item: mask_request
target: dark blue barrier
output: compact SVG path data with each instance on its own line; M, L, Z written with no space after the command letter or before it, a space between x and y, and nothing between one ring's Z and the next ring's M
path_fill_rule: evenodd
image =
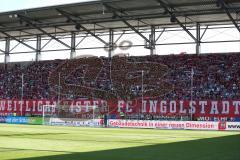
M6 117L0 117L0 123L6 123Z
M117 119L117 117L114 113L113 115L109 115L108 119Z
M16 117L8 116L6 119L6 123L13 124L28 124L28 117Z
M236 117L238 118L235 118L235 122L240 122L240 117Z

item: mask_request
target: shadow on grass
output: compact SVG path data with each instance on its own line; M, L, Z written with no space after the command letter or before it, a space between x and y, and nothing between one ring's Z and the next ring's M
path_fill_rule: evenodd
M18 159L19 160L240 160L240 135L232 135L234 136L229 136L203 139L188 141L179 142L163 144L152 145L136 147L99 151L76 153L70 153L62 155L47 156L43 157L28 158Z

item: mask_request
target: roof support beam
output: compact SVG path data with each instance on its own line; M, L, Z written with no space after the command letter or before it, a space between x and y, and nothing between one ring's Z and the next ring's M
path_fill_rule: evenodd
M77 22L77 21L72 18L73 16L73 15L65 11L58 9L56 9L59 13L63 15L75 24L79 26L81 28L86 32L94 37L103 43L103 44L108 45L108 43L94 33L89 30L85 27Z
M163 29L159 35L156 39L156 42L159 40L165 31L165 28L163 28Z
M156 52L156 34L155 27L153 26L151 26L151 33L149 37L151 38L149 38L151 42L150 47L150 55L154 55Z
M37 35L37 41L36 46L37 50L36 55L36 59L34 60L39 61L41 60L41 41L42 43L41 35Z
M49 39L47 43L44 44L41 48L42 51L53 39L51 39L53 38Z
M201 28L200 23L197 23L196 26L196 33L197 37L196 48L196 53L197 55L200 54L201 50Z
M76 33L72 32L71 35L71 48L70 55L70 59L72 59L76 57Z
M6 38L5 51L5 55L4 60L5 66L10 60L10 54L9 56L10 48L10 38L8 38L10 37Z
M6 52L1 49L0 50L0 51L0 52L4 53Z
M116 43L122 38L126 31L122 31L124 32L122 33L121 34L115 41L114 44L118 44Z
M85 36L76 44L76 49L87 37L87 35Z
M109 29L109 44L108 57L111 58L113 56L114 52L114 31L111 29Z
M161 5L164 9L170 16L174 18L174 19L183 29L183 30L187 32L192 39L196 42L197 42L197 40L195 36L193 36L193 34L182 24L172 11L170 11L169 6L166 4L161 0L156 0L157 2L161 4Z
M50 34L45 31L40 27L39 27L35 24L32 22L32 20L27 17L26 17L22 15L18 15L19 18L24 21L28 24L32 26L48 36L55 40L63 45L68 48L70 48L72 47L68 45L60 40L54 36Z
M209 27L210 26L206 26L206 27L203 32L200 38L200 40L202 40L205 34Z
M116 9L112 7L105 3L102 4L111 11L114 15L115 16L117 17L131 29L134 31L146 41L146 42L151 43L151 41L141 33L134 27L123 18L118 14Z
M240 32L240 28L236 21L235 21L227 7L225 2L222 0L218 0L217 2L219 3L224 10L228 16L229 18L232 22L238 31Z
M9 38L10 38L16 41L29 48L32 50L36 51L37 50L33 47L29 45L18 39L13 36L12 36L9 34L0 30L0 34L1 33L8 37Z

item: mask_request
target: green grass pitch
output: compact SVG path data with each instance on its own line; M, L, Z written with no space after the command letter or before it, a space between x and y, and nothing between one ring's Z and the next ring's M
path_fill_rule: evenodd
M67 127L45 126L15 125L0 124L0 160L240 160L240 132L234 132L202 131L159 130L149 129L121 129L99 128L87 128Z

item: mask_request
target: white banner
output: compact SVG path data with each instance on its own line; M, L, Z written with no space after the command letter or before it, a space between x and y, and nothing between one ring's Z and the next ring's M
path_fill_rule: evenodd
M130 128L149 128L168 129L172 129L199 130L225 130L240 131L240 122L217 122L197 121L153 121L135 120L109 120L109 126L111 127Z
M240 131L240 122L227 122L226 125L226 130L233 131Z
M55 125L66 126L70 126L81 127L79 126L86 127L96 127L101 126L102 122L102 120L100 119L91 119L83 120L79 119L63 118L50 118L48 122L45 122L45 124L50 125Z
M213 130L240 131L240 122L221 122L201 121L163 121L135 120L125 120L113 119L109 119L108 121L108 125L109 127L130 128L143 128L164 129L171 129L192 130ZM86 127L99 127L103 125L103 121L102 119L98 119L90 120L92 119L84 120L79 119L63 118L46 118L47 122L46 121L44 122L48 125L58 125L65 126Z

